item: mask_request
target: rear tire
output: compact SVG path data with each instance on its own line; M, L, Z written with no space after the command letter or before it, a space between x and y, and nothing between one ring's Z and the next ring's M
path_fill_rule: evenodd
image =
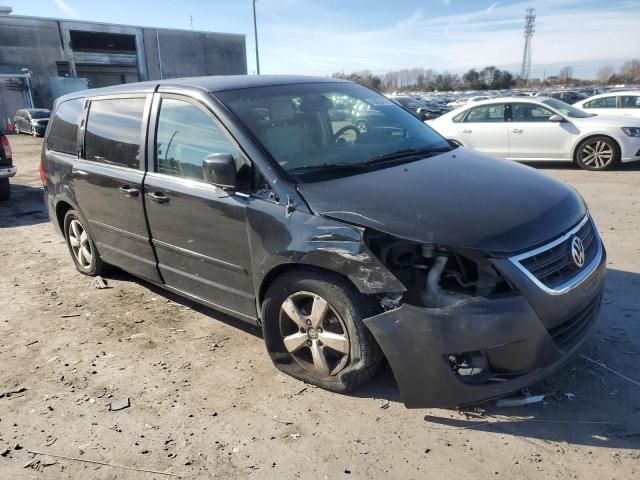
M10 197L10 182L8 178L3 178L5 179L0 179L0 201L8 200Z
M64 221L64 235L68 248L77 270L84 275L93 276L105 274L106 267L102 260L93 240L88 230L85 229L86 222L75 210L71 209L65 214Z
M295 378L334 392L343 393L350 391L364 384L374 376L382 359L382 353L375 340L362 320L378 313L379 309L374 301L362 294L347 280L340 276L308 269L301 269L284 273L273 282L266 293L262 308L263 330L266 347L276 367L283 372ZM327 313L315 314L316 301L320 306L317 311Z
M620 150L618 145L614 140L609 137L603 136L595 136L587 139L580 143L576 150L575 156L575 160L577 164L581 169L593 171L601 171L613 169L620 163Z

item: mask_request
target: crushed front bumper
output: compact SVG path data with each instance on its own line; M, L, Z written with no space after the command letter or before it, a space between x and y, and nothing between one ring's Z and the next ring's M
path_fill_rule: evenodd
M587 338L595 325L604 286L606 255L603 249L599 264L581 284L561 295L549 295L516 270L507 260L494 262L494 266L515 284L518 293L496 298L476 297L447 308L421 308L405 304L398 308L364 320L385 354L395 375L404 402L407 408L446 407L472 404L498 397L536 382L551 374L565 363ZM469 352L479 353L485 358L488 371L480 381L460 376L451 366L449 356L465 354Z

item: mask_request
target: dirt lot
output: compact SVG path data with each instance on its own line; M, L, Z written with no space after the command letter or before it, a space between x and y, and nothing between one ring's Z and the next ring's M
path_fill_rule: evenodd
M390 370L385 367L371 384L349 396L334 394L302 384L277 372L266 355L260 332L222 314L194 305L119 271L107 278L110 289L97 289L92 279L76 273L62 239L55 236L43 207L37 170L41 139L10 136L19 173L14 180L12 200L0 207L0 478L166 479L174 477L130 469L168 472L188 478L312 479L317 478L546 478L625 479L640 478L640 342L640 165L605 173L582 172L572 168L542 167L546 173L570 182L588 201L608 249L609 265L606 292L598 331L580 353L626 376L628 380L580 356L561 373L531 388L532 392L548 394L544 403L518 408L499 408L490 403L471 410L407 410L402 404ZM110 402L130 398L130 408L109 412ZM119 465L109 466L61 458L54 455ZM44 452L53 456L32 454L28 451ZM21 393L2 395L23 388Z

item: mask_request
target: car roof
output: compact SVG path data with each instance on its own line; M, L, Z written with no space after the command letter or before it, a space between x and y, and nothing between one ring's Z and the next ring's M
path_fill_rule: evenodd
M640 90L627 90L623 91L608 91L608 92L591 96L586 99L580 101L583 102L588 101L604 97L615 96L638 95L640 95Z
M131 83L94 89L83 90L71 93L59 98L58 102L74 98L88 97L126 93L152 93L158 85L185 86L199 88L211 92L259 87L313 83L352 83L348 81L324 77L320 77L293 75L226 75L224 76L212 76L190 77L150 81Z

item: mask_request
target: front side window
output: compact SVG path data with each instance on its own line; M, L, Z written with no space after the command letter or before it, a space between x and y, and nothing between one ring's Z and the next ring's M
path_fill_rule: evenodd
M409 112L385 97L364 87L346 82L321 82L250 88L217 92L215 96L226 105L246 127L280 167L299 182L311 182L357 174L374 169L386 168L392 163L413 161L450 150L449 144L437 133Z
M464 121L466 123L477 123L504 122L504 116L505 104L490 104L488 105L484 105L472 108L468 113Z
M640 108L640 96L621 96L621 108Z
M604 97L587 102L584 106L585 108L589 108L593 109L598 108L616 108L616 96L607 96L609 97Z
M560 101L556 99L546 99L541 102L563 115L574 118L586 118L594 116L595 114L583 111L564 102Z
M535 104L526 104L514 104L512 107L512 122L547 122L548 120L555 113L550 110Z
M79 98L66 101L58 105L52 120L47 139L47 147L51 150L72 155L77 155L77 141L78 125L83 114L84 98Z
M161 102L156 137L156 161L157 171L164 174L192 179L203 180L203 161L207 155L218 153L230 153L238 162L240 158L238 150L227 138L211 117L201 108L189 102L170 98L163 98Z
M141 160L140 135L145 102L145 98L121 98L115 99L93 100L90 105L85 138L85 156L87 160L130 168L139 169Z

